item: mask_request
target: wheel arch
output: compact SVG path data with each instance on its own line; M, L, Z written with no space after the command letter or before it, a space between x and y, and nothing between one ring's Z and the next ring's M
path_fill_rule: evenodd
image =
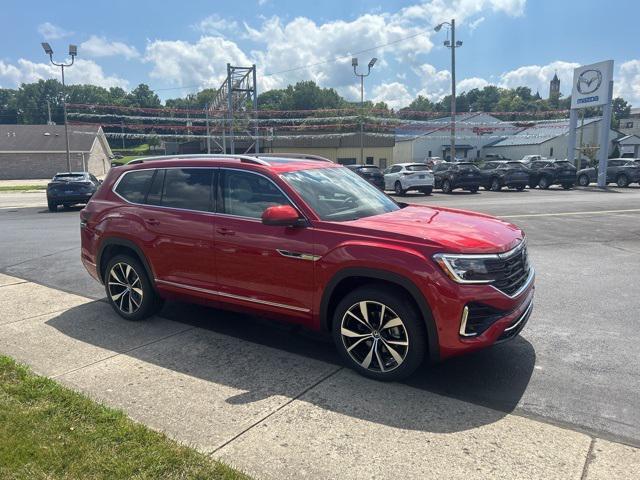
M110 237L103 240L100 245L96 259L96 264L98 273L101 280L104 284L105 269L109 259L118 254L123 253L133 253L142 264L149 279L152 285L155 285L153 271L146 257L139 246L134 241L119 237Z
M331 331L331 323L334 310L345 294L355 288L368 283L383 283L392 284L403 291L412 299L419 311L424 322L427 332L427 339L430 359L435 362L439 360L439 346L437 329L430 306L416 285L409 279L399 274L383 270L360 267L342 269L334 275L325 287L320 303L319 310L320 328L324 331Z

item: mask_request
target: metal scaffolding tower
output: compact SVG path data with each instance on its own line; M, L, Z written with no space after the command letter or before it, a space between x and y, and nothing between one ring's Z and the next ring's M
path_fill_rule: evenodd
M256 70L255 64L250 67L240 67L227 64L227 77L218 90L215 98L208 106L208 117L223 117L222 142L219 146L223 152L227 154L227 132L229 143L229 153L235 153L234 130L239 127L251 137L249 118L253 115L257 119L257 103ZM258 123L255 121L255 141L246 149L245 153L255 146L255 152L259 153Z

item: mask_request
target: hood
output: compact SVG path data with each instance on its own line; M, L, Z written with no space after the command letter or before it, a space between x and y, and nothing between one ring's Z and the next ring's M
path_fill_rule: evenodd
M517 226L490 216L479 213L441 207L433 207L414 205L410 205L397 211L349 222L350 225L406 237L411 237L415 240L419 240L450 253L498 253L507 251L515 247L525 235Z

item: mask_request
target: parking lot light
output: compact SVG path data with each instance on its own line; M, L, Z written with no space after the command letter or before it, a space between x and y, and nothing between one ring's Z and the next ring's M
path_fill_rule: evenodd
M53 51L49 43L46 42L42 42L41 44L46 54L51 56L53 53Z
M377 58L375 57L371 59L367 66L367 73L365 74L357 72L358 60L355 56L352 60L352 64L353 70L355 75L360 78L361 88L361 113L363 112L364 106L364 78L370 75L371 70L377 61ZM364 165L363 144L363 121L361 118L360 123L360 163Z

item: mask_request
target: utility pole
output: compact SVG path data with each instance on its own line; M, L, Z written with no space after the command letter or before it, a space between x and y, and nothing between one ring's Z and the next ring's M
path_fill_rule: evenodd
M47 102L48 120L47 125L53 125L52 119L51 117L51 113L50 102L48 99Z
M360 163L364 165L364 148L363 141L364 133L363 129L364 119L364 78L370 75L370 73L378 58L372 58L368 64L368 69L366 74L357 74L358 59L354 57L352 60L352 65L355 75L360 78L361 88L360 117Z
M451 41L447 40L444 43L445 46L451 49L451 78L452 82L451 87L451 133L450 156L451 161L455 161L456 157L455 139L456 137L456 86L455 63L455 49L462 46L462 41L455 41L455 19L452 19L451 22L443 22L437 25L434 29L437 33L441 29L443 25L448 25L451 30Z
M208 102L205 106L206 123L207 141L207 153L210 154L211 152L210 132L209 113L209 106Z

